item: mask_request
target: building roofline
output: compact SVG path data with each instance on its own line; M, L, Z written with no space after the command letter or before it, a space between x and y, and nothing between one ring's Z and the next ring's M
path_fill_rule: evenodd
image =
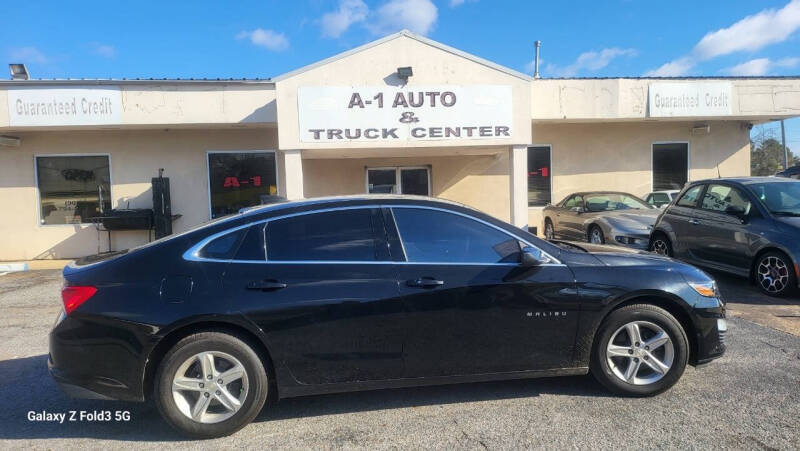
M0 80L0 86L36 86L69 85L78 85L82 86L91 85L137 85L160 84L233 84L260 85L274 86L274 82L270 79L248 79L218 78L214 79L208 78L138 78L78 79L73 78L59 79L55 79L4 80Z
M476 63L518 78L527 81L533 80L532 77L509 68L460 50L422 36L416 34L404 29L400 31L370 42L333 56L310 64L272 78L275 83L311 70L334 62L377 46L401 37L407 37L438 49L467 59Z

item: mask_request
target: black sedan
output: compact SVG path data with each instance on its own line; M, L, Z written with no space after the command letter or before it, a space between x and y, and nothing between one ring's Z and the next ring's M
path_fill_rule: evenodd
M543 210L545 236L548 240L555 238L590 242L596 244L614 244L644 250L648 247L651 229L661 211L631 194L619 192L584 192L571 194L555 205L549 205Z
M650 246L654 252L678 258L694 264L751 278L765 294L782 297L796 290L800 276L800 181L788 178L772 177L747 177L705 180L694 182L686 186L676 202L667 207L653 229Z
M130 251L75 262L64 270L63 309L50 335L50 372L66 392L74 396L141 401L152 398L168 423L189 437L204 438L225 435L242 428L258 414L266 400L313 394L417 385L591 373L614 393L632 396L654 395L668 389L679 379L686 365L707 362L724 353L725 310L712 279L693 267L653 254L617 253L599 245L588 249L565 243L549 243L508 224L461 205L423 197L363 196L280 203L252 209Z

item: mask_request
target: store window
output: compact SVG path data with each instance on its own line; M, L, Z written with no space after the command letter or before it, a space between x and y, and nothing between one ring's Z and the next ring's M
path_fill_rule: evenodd
M431 192L430 187L430 169L427 167L389 167L387 168L368 168L366 176L367 192L371 194L401 194L429 196Z
M44 225L90 223L92 218L100 216L111 209L110 178L110 163L108 155L85 155L83 156L36 156L35 161L40 203L40 223Z
M222 216L235 213L244 208L261 204L262 197L277 195L277 173L275 152L210 152L208 156L210 203L212 219Z
M548 146L535 146L527 148L528 154L528 206L543 206L551 203L551 148Z
M681 190L688 180L688 169L689 147L688 143L661 143L653 145L652 151L653 179L653 191L676 190Z

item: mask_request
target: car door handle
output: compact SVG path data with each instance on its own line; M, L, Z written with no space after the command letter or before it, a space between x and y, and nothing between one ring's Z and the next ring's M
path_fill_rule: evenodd
M252 290L271 291L286 288L287 284L283 283L273 280L264 280L260 281L253 281L247 284L247 290Z
M424 278L419 278L406 281L406 285L410 287L433 288L444 285L444 281L428 277L422 277Z
M695 225L699 225L700 223L700 221L696 219L690 219L687 221L691 224Z

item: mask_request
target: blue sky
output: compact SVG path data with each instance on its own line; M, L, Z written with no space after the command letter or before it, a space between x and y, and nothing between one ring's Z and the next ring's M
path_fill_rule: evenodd
M514 69L530 72L534 40L542 40L542 76L738 75L800 75L800 0L755 1L688 1L650 2L631 0L548 2L500 0L381 0L209 1L177 2L140 0L136 2L7 2L3 8L4 23L0 31L0 54L9 62L25 62L34 78L215 77L271 77L405 28ZM800 149L800 119L787 121L788 146Z

